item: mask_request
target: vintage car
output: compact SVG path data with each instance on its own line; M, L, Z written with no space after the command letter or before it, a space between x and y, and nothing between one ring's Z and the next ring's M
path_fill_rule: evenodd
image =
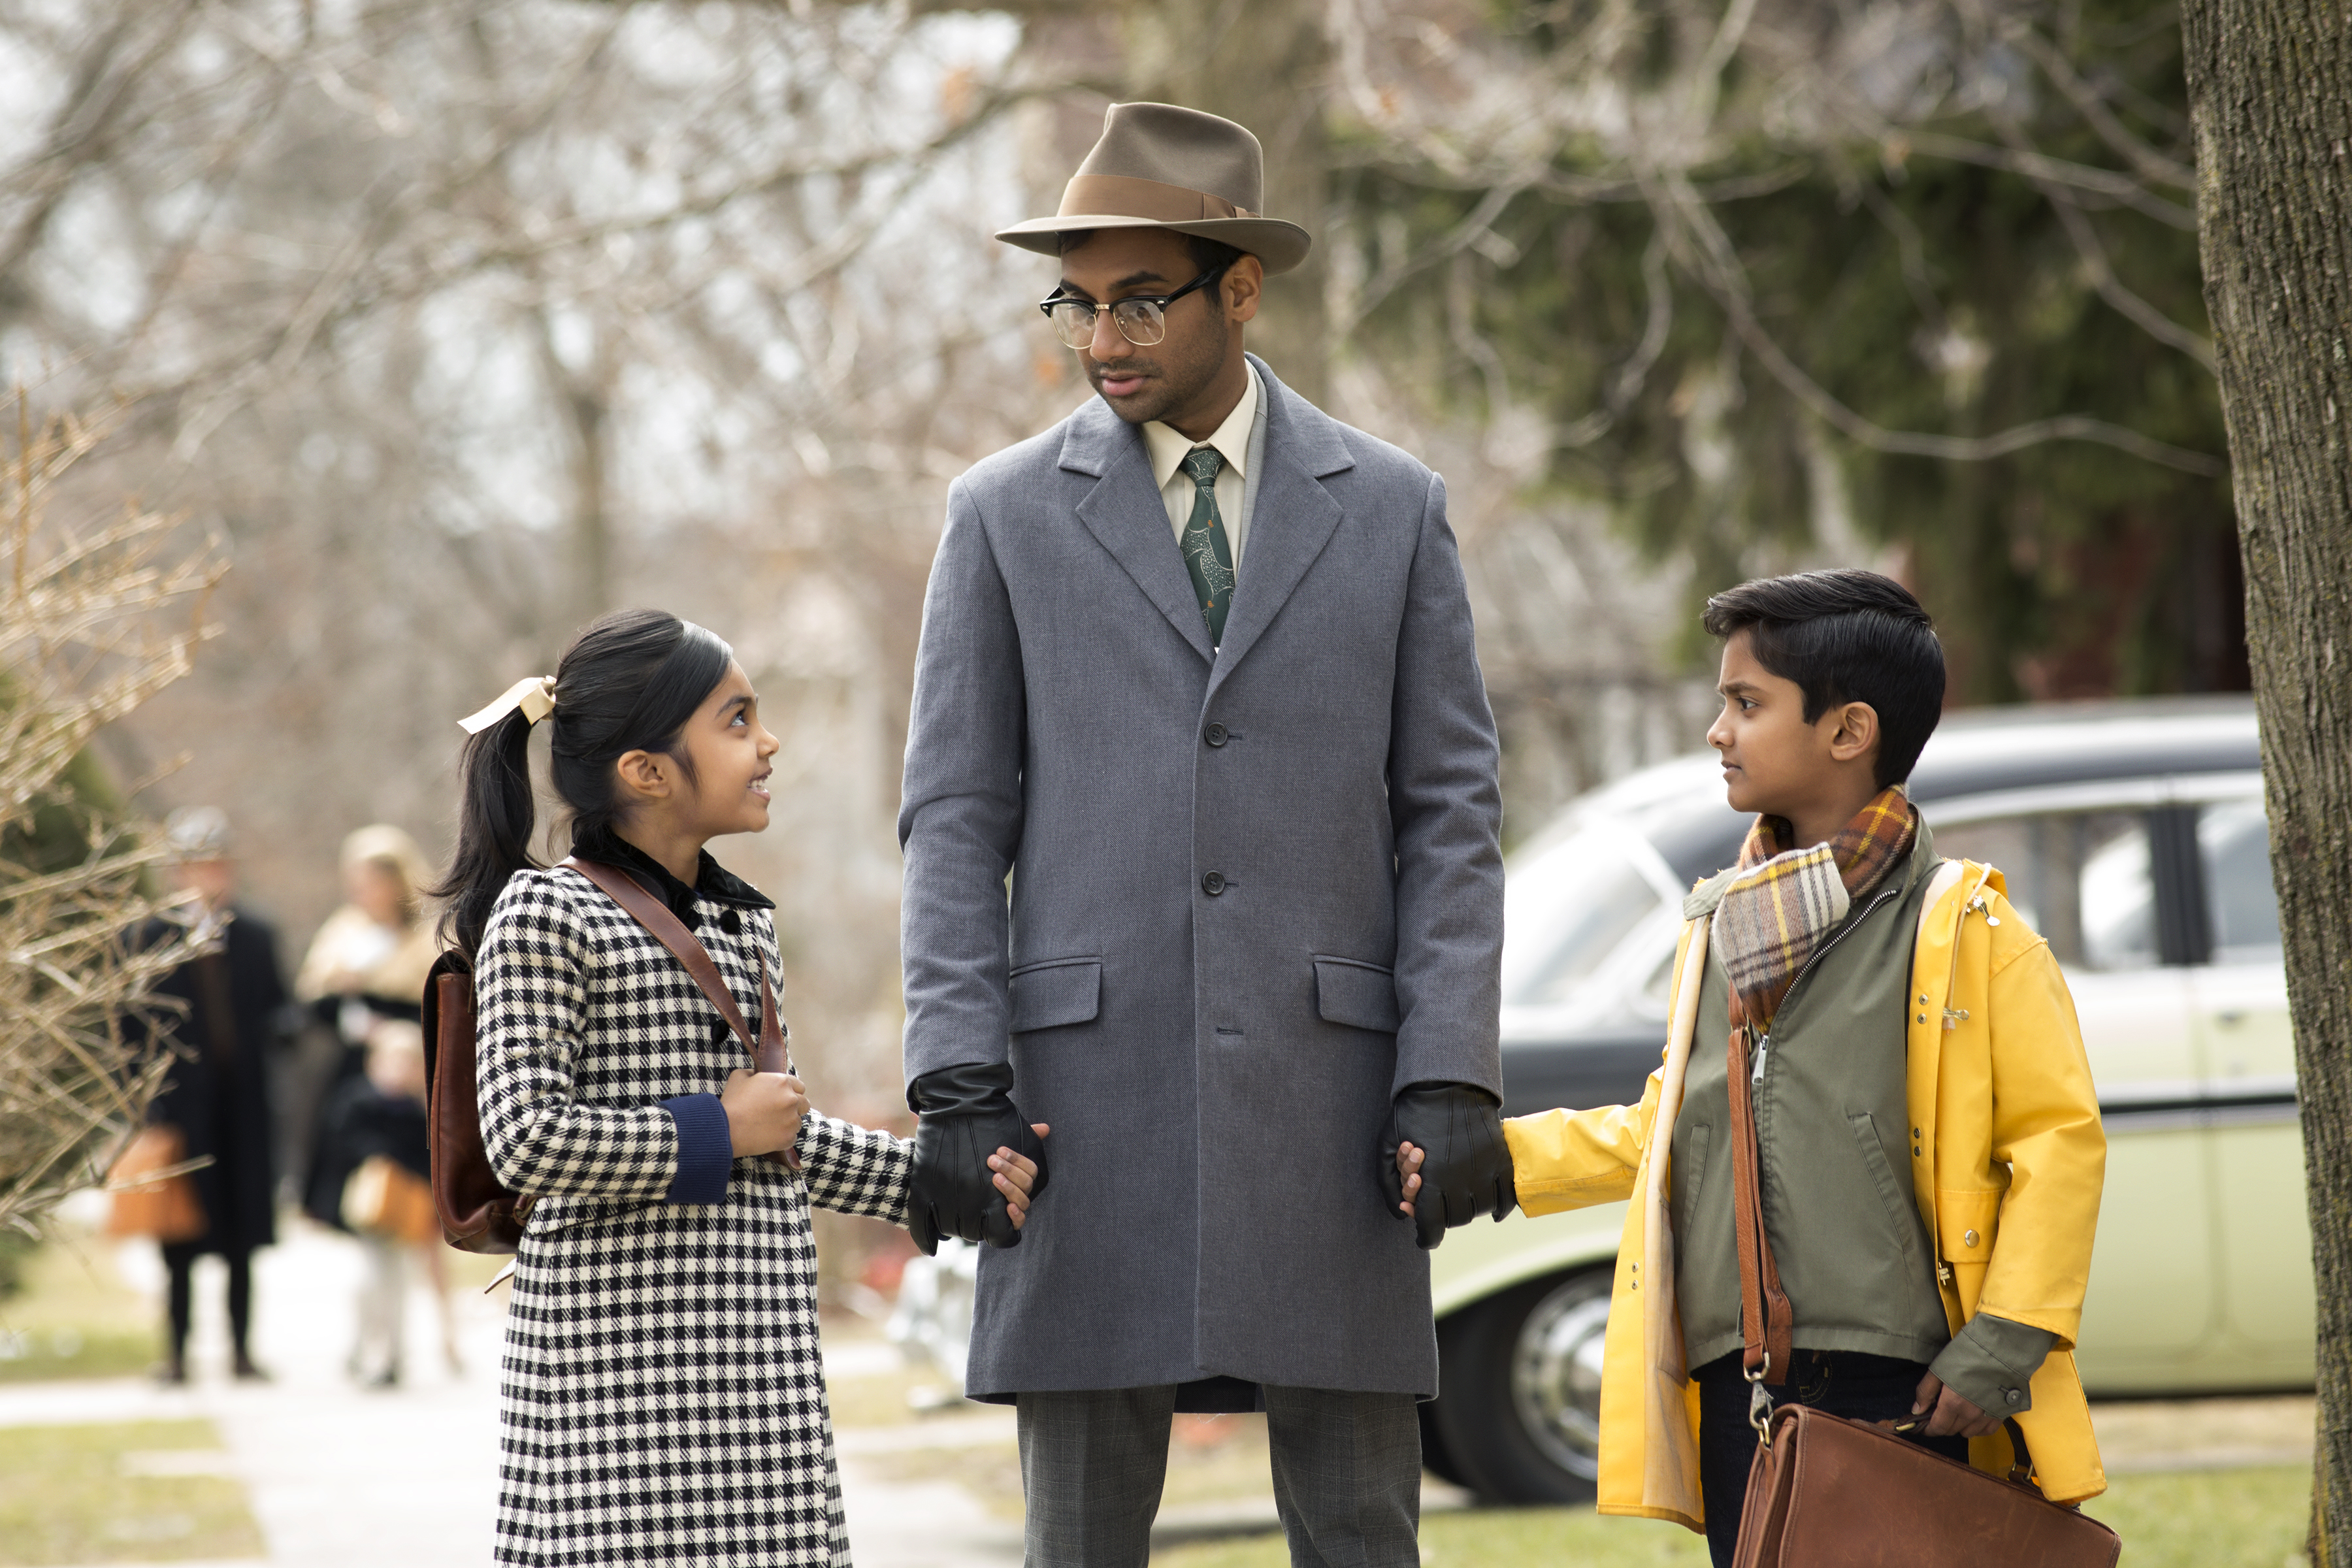
M2313 1378L2315 1307L2293 1064L2253 712L2242 698L1990 710L1948 717L1910 781L1938 851L1999 866L2017 909L2051 943L2071 984L2110 1140L2106 1183L2077 1356L2094 1396L2309 1387ZM1693 882L1734 860L1747 823L1727 808L1714 756L1706 753L1651 768L1581 798L1510 858L1502 1028L1507 1115L1633 1101L1661 1058L1679 900ZM1589 1498L1597 1467L1597 1412L1609 1286L1624 1205L1455 1229L1433 1257L1443 1394L1423 1410L1426 1460L1440 1474L1495 1500L1534 1502Z

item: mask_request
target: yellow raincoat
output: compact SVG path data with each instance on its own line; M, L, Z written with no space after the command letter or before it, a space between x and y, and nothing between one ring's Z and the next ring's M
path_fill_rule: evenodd
M2101 1493L2106 1484L2073 1354L2104 1179L2105 1143L2074 1009L2056 960L2008 903L2000 873L1974 862L1947 862L1930 884L1915 947L1907 1075L1915 1196L1935 1254L1947 1316L1954 1332L1980 1310L2052 1332L2058 1342L2030 1384L2031 1409L2020 1418L2044 1495L2069 1502ZM1703 1529L1697 1449L1697 1386L1689 1378L1675 1299L1668 1152L1674 1125L1694 1037L1719 1042L1722 1019L1698 1028L1697 1000L1706 956L1707 921L1687 922L1679 946L1668 1047L1639 1105L1515 1118L1504 1122L1521 1208L1532 1216L1631 1198L1617 1262L1605 1349L1598 1489L1600 1512L1667 1519ZM1972 1462L2004 1474L2011 1460L2006 1435L1972 1441Z

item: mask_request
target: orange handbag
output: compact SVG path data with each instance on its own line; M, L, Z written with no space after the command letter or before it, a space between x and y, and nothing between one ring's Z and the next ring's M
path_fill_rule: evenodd
M369 1156L353 1171L344 1184L341 1207L341 1218L357 1233L415 1245L439 1240L441 1233L430 1184L390 1156L379 1153Z
M114 1237L148 1237L163 1242L184 1242L203 1237L209 1225L188 1170L184 1136L177 1126L160 1123L143 1126L110 1169L104 1187L112 1200L104 1231Z

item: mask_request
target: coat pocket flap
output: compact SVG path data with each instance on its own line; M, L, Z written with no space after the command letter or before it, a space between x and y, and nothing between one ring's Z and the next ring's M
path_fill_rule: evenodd
M1010 1031L1014 1034L1092 1021L1099 1015L1101 961L1097 958L1074 958L1027 965L1010 975Z
M1394 1034L1402 1024L1391 970L1362 962L1318 955L1315 959L1319 1015L1327 1021L1352 1027Z
M1937 1226L1940 1257L1949 1262L1984 1264L1990 1260L2005 1190L1961 1190L1939 1189L1937 1195Z

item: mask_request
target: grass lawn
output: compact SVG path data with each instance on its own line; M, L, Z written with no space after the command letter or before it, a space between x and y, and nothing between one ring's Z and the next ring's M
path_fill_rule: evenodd
M2309 1467L2126 1475L2112 1479L2109 1491L2085 1505L2085 1510L2116 1530L2124 1542L2123 1563L2137 1568L2274 1568L2297 1562L2306 1531L2312 1478Z
M108 1425L0 1428L0 1568L39 1568L49 1565L259 1557L264 1546L239 1483L221 1472L226 1458L211 1422L191 1420Z
M146 1300L121 1282L113 1267L110 1242L68 1234L42 1244L24 1259L22 1290L0 1301L0 1383L41 1379L120 1376L143 1372L160 1357L161 1328Z
M2280 1568L2292 1562L2303 1541L2310 1488L2310 1471L2298 1468L2122 1476L2085 1510L2117 1531L2124 1542L2123 1563L2132 1568ZM1469 1568L1475 1564L1557 1564L1577 1568L1701 1568L1708 1562L1702 1539L1677 1527L1651 1521L1601 1518L1587 1509L1528 1509L1433 1514L1424 1520L1421 1538L1426 1568ZM1154 1563L1168 1568L1286 1568L1289 1556L1278 1534L1183 1547L1154 1554Z

